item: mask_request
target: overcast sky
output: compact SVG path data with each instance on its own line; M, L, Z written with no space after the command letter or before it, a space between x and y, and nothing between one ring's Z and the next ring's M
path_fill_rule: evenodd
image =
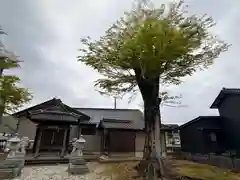
M21 69L16 72L22 79L21 85L28 88L34 94L34 98L31 104L40 103L54 97L61 98L63 102L71 106L78 107L113 107L113 99L109 97L104 97L94 90L94 82L100 76L89 67L87 67L76 60L76 56L79 55L78 49L81 48L80 39L82 37L89 36L95 39L99 38L109 26L121 17L124 11L131 9L131 0L73 0L69 1L63 0L26 0L22 1L8 0L0 0L0 25L9 35L2 40L6 47L19 55L24 62ZM214 115L218 112L208 109L222 87L236 88L240 88L240 66L238 50L240 47L240 9L239 2L235 0L188 0L190 11L198 14L202 14L206 13L214 18L217 23L214 33L215 33L232 45L228 52L222 54L208 70L198 73L191 77L187 78L183 84L177 87L173 87L168 90L173 94L182 94L182 104L188 107L178 108L163 107L162 111L164 123L184 123L200 115ZM141 100L139 95L130 103L128 103L128 96L118 101L117 108L140 108Z

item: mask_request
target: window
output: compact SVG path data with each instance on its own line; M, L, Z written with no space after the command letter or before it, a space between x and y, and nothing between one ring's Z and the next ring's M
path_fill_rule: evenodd
M213 132L210 133L210 138L212 142L216 142L217 138L216 139L216 134Z
M94 126L90 127L82 127L81 130L81 134L84 135L96 135L96 127Z

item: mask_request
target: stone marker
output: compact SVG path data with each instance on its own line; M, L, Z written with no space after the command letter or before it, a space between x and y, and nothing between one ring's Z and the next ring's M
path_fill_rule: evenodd
M86 164L86 162L83 158L83 154L82 151L84 147L84 143L86 142L82 135L81 135L79 139L74 139L72 143L73 143L73 149L70 155L69 160L68 172L71 174L79 175L80 174L84 174L88 172L89 172L89 170Z

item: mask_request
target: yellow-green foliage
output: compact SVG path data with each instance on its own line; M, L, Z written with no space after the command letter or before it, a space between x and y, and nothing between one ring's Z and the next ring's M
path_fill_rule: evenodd
M215 24L211 18L206 15L201 16L191 15L186 11L186 7L182 1L178 3L172 3L158 7L154 7L149 0L139 1L139 2L130 12L126 13L121 19L111 26L99 40L93 41L89 37L82 39L82 44L86 46L80 50L81 54L78 58L80 61L92 67L102 74L105 78L97 80L96 85L101 88L101 92L111 94L116 94L128 92L136 90L138 84L136 75L144 80L160 79L160 85L178 84L181 83L181 78L192 74L199 69L203 69L212 64L214 59L218 57L220 53L227 50L229 45L215 37L209 30Z

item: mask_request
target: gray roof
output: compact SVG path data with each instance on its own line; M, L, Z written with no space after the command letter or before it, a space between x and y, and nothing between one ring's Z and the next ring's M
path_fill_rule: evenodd
M111 128L130 129L140 130L144 129L144 123L143 114L140 110L134 109L117 109L97 108L74 108L77 110L91 117L90 122L91 123L93 123L100 124L100 121L102 121L101 125L105 127L106 128Z
M57 111L62 112L66 112L74 114L80 116L79 119L85 121L90 119L90 117L70 107L63 103L62 102L60 99L53 98L53 99L46 101L42 103L36 105L23 110L15 113L11 115L13 115L15 117L27 116L28 113L32 111L44 110ZM60 119L61 121L61 118Z
M179 127L179 125L177 124L162 124L161 127L163 129L167 129L172 130L180 128Z
M181 129L192 124L202 120L205 119L211 120L214 121L218 121L225 118L221 117L222 116L200 116L196 118L180 126L179 129Z
M44 120L54 121L58 121L60 120L64 122L74 123L78 123L79 116L76 115L76 114L65 112L55 111L39 110L38 111L34 111L30 113L30 119L35 120L46 121Z
M139 128L139 123L138 125L134 124L134 122L130 120L120 120L110 119L112 120L107 119L103 119L100 123L100 127L102 127L108 129L125 129L140 130L144 128L140 127Z

